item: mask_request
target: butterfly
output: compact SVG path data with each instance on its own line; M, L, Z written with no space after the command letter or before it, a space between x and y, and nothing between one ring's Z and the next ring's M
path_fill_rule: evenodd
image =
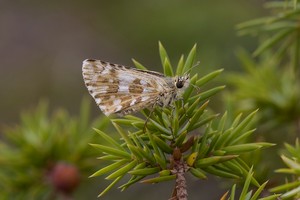
M107 116L114 114L121 116L137 112L145 108L153 108L156 106L166 107L171 105L175 101L181 98L183 93L190 83L190 78L187 74L182 76L168 77L161 73L153 71L137 69L138 68L132 68L99 60L89 59L83 60L82 71L84 82L90 94L94 99L96 103L104 114Z

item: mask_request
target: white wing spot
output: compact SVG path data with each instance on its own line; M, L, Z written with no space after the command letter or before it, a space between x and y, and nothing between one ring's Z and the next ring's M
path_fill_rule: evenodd
M95 100L98 106L101 102L101 99L99 98L95 98Z
M122 108L122 106L120 105L118 105L115 110L114 112L117 112L121 110Z
M143 80L140 80L140 83L144 86L148 85L147 84L147 82Z
M121 99L116 99L113 101L113 105L118 106L120 105L121 101Z
M103 105L100 105L99 107L106 115L106 109L107 107Z
M127 85L119 85L118 93L119 92L129 92L129 86Z
M107 65L103 71L100 73L103 75L110 74L111 69L112 69L110 65Z
M153 92L153 90L146 87L144 88L143 89L143 93L149 93Z
M136 99L133 99L131 103L130 102L130 106L132 106L136 103Z
M121 74L123 73L120 73L117 75L118 77L119 82L120 80L119 85L127 85L129 83L133 82L136 78L137 77L131 76L127 76L129 75L125 76Z
M141 101L143 102L149 99L149 96L146 96L142 97Z

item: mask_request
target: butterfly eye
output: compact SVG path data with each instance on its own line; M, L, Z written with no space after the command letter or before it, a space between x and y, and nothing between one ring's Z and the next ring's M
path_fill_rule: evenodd
M178 88L182 88L184 86L184 82L183 81L179 79L176 83L176 87Z

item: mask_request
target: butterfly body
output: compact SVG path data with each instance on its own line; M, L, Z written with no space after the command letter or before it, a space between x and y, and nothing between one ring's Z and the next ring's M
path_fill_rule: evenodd
M158 72L127 67L98 60L88 59L83 61L82 71L85 84L89 92L96 102L99 107L105 115L116 114L121 116L142 110L142 109L152 107L158 105L163 107L168 106L174 101L181 97L182 93L189 85L189 75L172 77L167 77Z

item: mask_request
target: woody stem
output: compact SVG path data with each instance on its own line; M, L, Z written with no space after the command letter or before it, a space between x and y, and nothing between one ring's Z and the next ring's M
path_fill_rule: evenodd
M172 169L172 173L175 174L176 174L176 181L174 190L172 196L170 200L187 200L188 195L187 190L186 180L184 175L188 168L186 163L185 162L181 160L176 160L178 161L174 161L174 168Z

